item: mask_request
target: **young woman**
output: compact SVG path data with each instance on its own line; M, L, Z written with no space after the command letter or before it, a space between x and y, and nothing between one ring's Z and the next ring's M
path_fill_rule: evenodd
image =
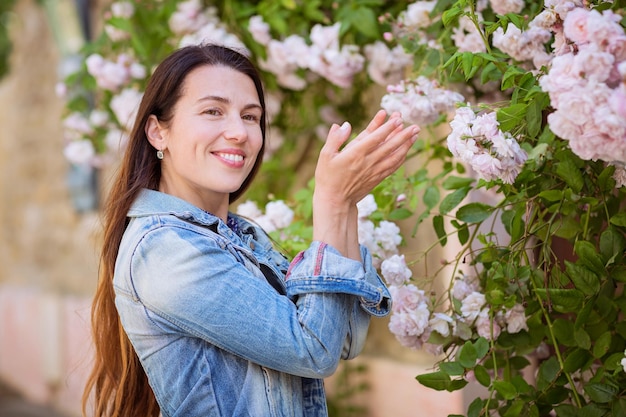
M389 312L389 294L371 264L370 254L357 241L357 202L401 165L420 128L415 126L403 127L399 115L376 114L366 129L344 147L351 133L350 124L332 126L318 160L314 196L314 243L290 263L274 249L267 235L258 227L229 212L229 205L245 191L260 167L265 141L265 106L261 80L253 65L243 54L217 45L200 45L178 49L157 67L145 91L124 159L107 201L100 278L92 309L95 365L85 392L84 411L92 401L95 416L158 416L170 417L249 416L326 416L327 412L322 379L334 373L340 358L353 358L363 347L370 316L383 316Z

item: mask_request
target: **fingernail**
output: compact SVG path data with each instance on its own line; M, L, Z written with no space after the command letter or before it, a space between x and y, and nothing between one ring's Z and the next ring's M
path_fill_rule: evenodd
M345 131L349 129L350 125L350 123L346 121L347 122L345 122L341 125L340 130Z
M421 130L419 127L414 127L412 130L412 134L411 139L413 143L416 141Z

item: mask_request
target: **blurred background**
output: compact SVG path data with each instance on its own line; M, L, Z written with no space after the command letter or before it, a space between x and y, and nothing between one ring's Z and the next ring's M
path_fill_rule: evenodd
M97 201L106 185L110 172L83 172L70 167L63 154L63 130L61 122L64 104L54 91L57 83L75 63L75 54L86 39L99 28L100 18L107 2L102 0L0 0L0 55L7 58L0 83L0 226L2 241L0 245L0 416L27 417L27 408L8 407L20 398L32 405L46 407L48 415L81 416L81 399L84 382L89 371L91 350L89 330L90 299L97 281L100 224ZM348 362L341 371L327 382L338 415L353 415L377 417L438 416L464 412L467 408L465 398L474 399L470 388L453 393L437 392L421 387L414 376L431 369L436 358L425 353L409 351L399 345L388 331L386 319L374 320L365 354L355 361Z

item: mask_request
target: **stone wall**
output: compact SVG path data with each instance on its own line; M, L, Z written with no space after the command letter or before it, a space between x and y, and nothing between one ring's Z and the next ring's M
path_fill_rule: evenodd
M69 167L63 155L63 135L61 123L63 103L54 92L62 57L50 27L47 10L34 0L19 0L9 21L13 50L10 61L10 72L0 83L0 246L0 379L34 402L51 405L72 415L79 415L80 399L89 362L89 298L94 289L97 278L97 261L99 225L96 212L79 213L75 210L67 186Z
M19 0L11 21L11 30L14 48L10 63L11 69L9 75L0 81L0 227L2 231L2 243L0 247L0 283L18 283L60 292L85 295L92 292L96 281L97 265L97 217L95 213L79 214L74 210L67 186L68 165L62 153L63 137L61 122L63 103L55 94L60 58L59 52L47 22L45 11L35 0Z

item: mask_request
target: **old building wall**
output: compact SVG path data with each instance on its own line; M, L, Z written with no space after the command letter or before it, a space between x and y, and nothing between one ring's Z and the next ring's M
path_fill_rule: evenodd
M33 0L19 0L10 22L14 50L10 62L10 73L0 83L0 226L2 241L0 248L0 283L11 283L36 286L47 290L78 294L88 294L93 290L96 279L97 265L97 216L93 213L79 214L74 210L67 186L68 164L62 153L63 135L61 121L63 102L54 94L61 57L51 32L44 9Z
M35 0L18 0L8 20L13 49L10 59L10 72L0 83L0 381L38 403L50 405L71 415L79 415L82 390L89 366L90 350L88 318L90 297L96 284L99 233L98 215L94 212L79 213L74 209L67 182L69 167L63 155L63 136L61 120L64 102L54 93L63 56L49 24L50 10Z

